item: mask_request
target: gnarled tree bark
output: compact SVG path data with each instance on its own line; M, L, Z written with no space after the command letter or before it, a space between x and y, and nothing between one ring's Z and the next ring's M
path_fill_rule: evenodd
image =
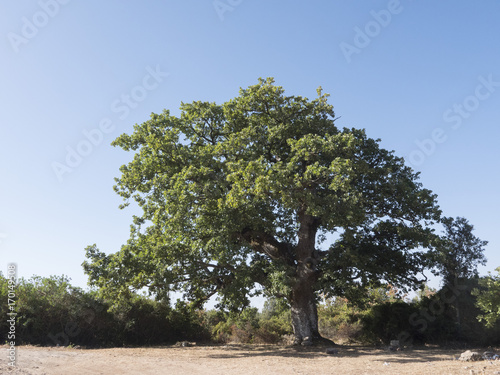
M290 298L292 323L295 339L294 344L300 344L305 346L312 345L313 342L321 337L318 328L318 318L317 309L314 291L308 280L299 277L296 283L293 287Z
M320 223L319 219L307 214L304 209L298 214L299 223L298 242L295 253L296 271L295 281L292 287L290 298L292 322L295 338L295 344L300 344L305 346L312 345L314 341L323 340L319 333L318 324L317 303L315 293L315 284L318 278L319 272L317 268L318 258L318 253L315 248L316 235Z

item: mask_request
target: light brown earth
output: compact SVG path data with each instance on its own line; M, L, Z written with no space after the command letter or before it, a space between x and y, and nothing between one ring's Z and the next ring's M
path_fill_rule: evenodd
M280 375L291 374L426 374L430 375L445 374L500 374L500 361L463 362L455 360L463 350L446 350L434 348L413 349L395 352L379 349L359 347L338 347L338 354L330 355L326 354L325 348L295 348L291 347L231 345L227 346L205 346L185 347L89 349L61 348L49 348L26 346L17 347L17 368L10 368L7 364L7 346L2 346L3 354L0 363L0 374L67 375L106 374L188 374L227 375L276 374Z

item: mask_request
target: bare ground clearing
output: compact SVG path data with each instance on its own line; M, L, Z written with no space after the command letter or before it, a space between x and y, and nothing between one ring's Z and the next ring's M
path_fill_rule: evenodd
M84 349L23 346L17 348L17 368L7 367L7 347L3 346L3 353L0 365L0 374L60 375L79 374L170 374L234 374L257 375L270 374L430 374L434 375L441 374L500 374L500 361L463 362L455 360L463 350L448 350L433 348L416 349L393 352L375 348L340 346L336 355L327 355L324 348L298 348L274 346L229 345L225 346L167 347L143 348Z

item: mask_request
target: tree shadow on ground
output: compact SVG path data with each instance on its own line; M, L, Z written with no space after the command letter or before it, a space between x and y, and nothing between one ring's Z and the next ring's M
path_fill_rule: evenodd
M261 345L239 345L237 344L218 347L226 353L208 354L208 357L215 359L234 359L248 357L287 357L311 359L330 357L335 358L343 358L376 357L372 360L384 362L388 361L398 363L420 363L448 360L456 360L463 351L458 349L430 348L426 347L407 349L399 351L391 351L379 348L362 346L354 346L336 345L335 348L338 351L334 354L326 354L326 347L299 347L283 346Z

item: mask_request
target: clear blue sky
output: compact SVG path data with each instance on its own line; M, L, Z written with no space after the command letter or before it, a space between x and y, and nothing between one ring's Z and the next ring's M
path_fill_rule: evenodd
M120 199L111 189L122 165L133 156L109 145L120 133L130 133L134 124L148 120L150 112L160 112L165 108L177 113L180 101L207 100L221 103L237 95L239 88L256 83L258 78L271 76L290 93L314 98L318 85L331 95L330 101L335 107L339 126L366 128L369 137L381 138L383 146L406 158L421 175L422 183L437 194L445 216L464 216L476 227L476 235L490 242L486 251L489 266L481 268L481 274L500 266L499 196L500 126L500 49L498 44L500 8L499 1L344 1L185 0L169 1L77 0L3 1L0 13L0 161L0 270L5 274L8 262L18 263L20 277L68 274L76 285L84 287L87 281L81 267L86 246L95 243L105 252L114 252L127 240L133 209L119 210Z

